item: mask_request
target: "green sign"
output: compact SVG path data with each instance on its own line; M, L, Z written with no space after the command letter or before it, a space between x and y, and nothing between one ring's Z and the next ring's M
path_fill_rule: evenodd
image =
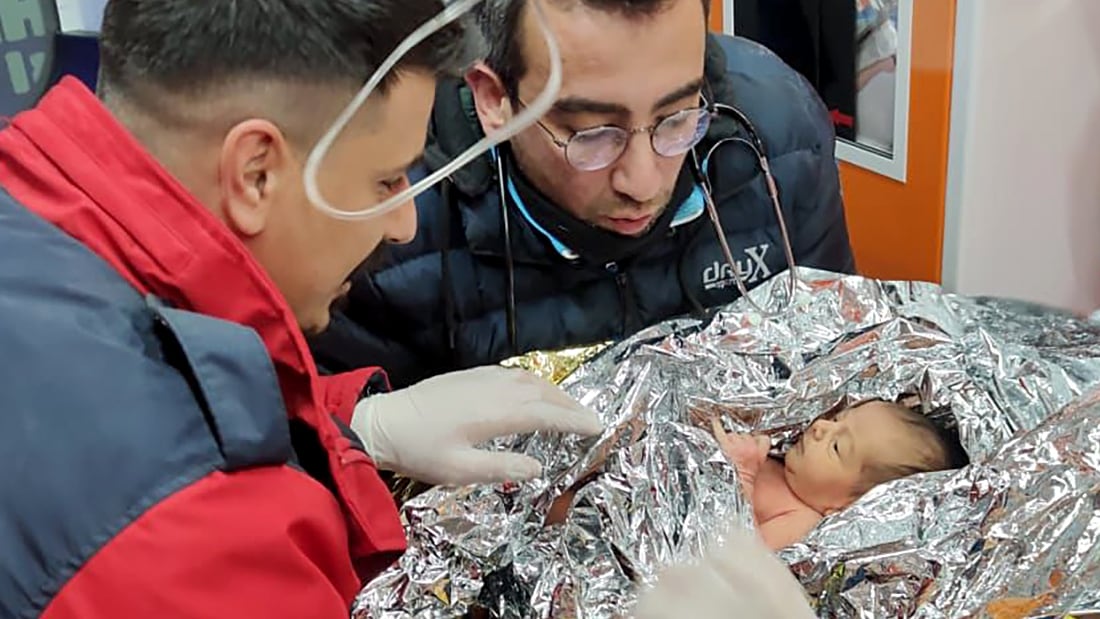
M0 0L0 118L9 117L22 110L33 106L46 88L51 73L54 37L58 29L57 13L53 0Z

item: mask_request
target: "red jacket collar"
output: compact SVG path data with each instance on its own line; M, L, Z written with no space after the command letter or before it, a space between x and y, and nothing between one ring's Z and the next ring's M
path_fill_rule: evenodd
M299 398L315 390L315 367L305 341L285 300L239 240L176 181L78 80L66 78L43 98L37 107L16 117L9 128L21 135L0 144L18 166L55 168L51 176L38 169L19 176L29 180L22 188L5 177L5 183L27 206L92 248L142 292L154 294L177 307L249 326L259 332L279 370L289 409L295 414L303 403ZM58 178L57 170L67 176L72 187L59 188L35 179ZM288 375L297 376L295 390L286 385Z

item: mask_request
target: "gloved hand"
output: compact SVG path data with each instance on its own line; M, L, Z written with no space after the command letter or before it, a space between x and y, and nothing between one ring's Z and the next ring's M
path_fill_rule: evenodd
M520 454L487 452L474 447L497 437L541 431L561 432L593 435L602 432L602 425L594 412L581 406L553 384L525 371L492 367L484 367L434 377L407 388L366 398L357 405L350 424L380 469L389 470L422 482L441 485L457 485L531 479L541 474L542 466L537 460Z
M811 619L815 617L806 599L803 589L787 568L752 532L737 528L727 532L725 545L709 547L700 563L675 566L661 574L655 587L641 595L635 613L635 619L676 619L689 617L695 619Z

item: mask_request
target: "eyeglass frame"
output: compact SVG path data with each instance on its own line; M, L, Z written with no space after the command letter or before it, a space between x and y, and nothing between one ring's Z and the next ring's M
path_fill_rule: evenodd
M575 131L564 141L560 138L540 119L535 122L547 135L555 146L560 148L567 163L575 169L585 172L599 171L611 166L622 157L628 147L630 138L636 135L644 133L649 135L650 146L654 153L662 157L671 158L689 152L704 139L711 123L717 114L715 106L707 102L706 97L701 97L702 105L682 109L666 116L648 126L628 128L613 124L599 125ZM572 141L583 133L612 129L623 132L627 138L624 142L620 152L606 163L598 167L590 168L583 168L576 165L569 159L568 148ZM698 138L681 152L665 155L656 148L654 141L657 129L668 120L677 116L690 112L696 112L700 114L695 130L699 132ZM707 125L706 130L700 131L698 125L703 123L705 118ZM526 103L517 97L517 102L526 107Z

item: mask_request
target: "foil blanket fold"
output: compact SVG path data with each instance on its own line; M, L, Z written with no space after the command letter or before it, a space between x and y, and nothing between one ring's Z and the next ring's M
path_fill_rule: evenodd
M879 486L847 509L824 520L807 538L779 553L805 587L820 617L875 619L887 617L955 618L1100 617L1100 391L1090 390L1100 382L1100 326L1068 314L1020 302L950 295L931 284L881 281L800 268L793 298L788 298L788 274L779 275L750 293L767 316L740 300L704 318L671 320L641 332L581 364L562 384L569 393L600 413L608 429L596 439L543 435L503 438L492 447L522 451L546 463L545 478L520 484L432 489L403 505L410 549L399 563L367 586L356 604L356 617L462 617L476 607L490 617L628 617L639 587L652 583L662 566L696 557L708 539L732 521L753 526L733 468L725 462L709 432L710 419L719 414L729 429L767 433L780 454L818 414L865 398L908 399L937 421L955 428L973 463L962 470L914 476ZM583 482L565 523L543 526L551 501L577 482Z

